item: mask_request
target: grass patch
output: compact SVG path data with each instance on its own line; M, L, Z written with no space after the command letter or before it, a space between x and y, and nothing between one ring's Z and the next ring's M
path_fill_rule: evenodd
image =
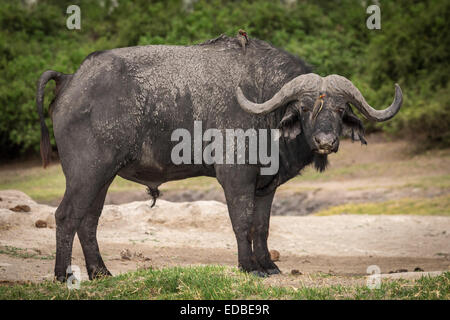
M449 299L450 287L450 271L436 277L423 277L415 281L397 280L383 280L382 284L380 289L371 290L364 286L346 287L342 286L316 287L275 287L265 285L261 279L241 272L236 269L222 266L197 266L195 267L177 267L158 270L148 269L127 273L114 277L82 282L79 290L69 290L65 284L47 281L40 283L29 283L0 286L0 299L60 299L64 300L87 299L445 299Z
M44 201L49 201L63 197L65 189L65 178L60 164L54 164L45 169L38 167L27 168L19 170L0 171L0 190L13 189L22 191L38 202ZM183 190L188 189L204 190L220 187L216 179L205 177L196 177L177 181L167 182L161 189L162 191L171 190ZM108 191L112 193L124 191L145 190L146 187L137 183L127 180L117 176L111 185Z
M317 212L316 215L322 216L344 214L360 214L377 215L381 214L386 215L399 215L403 214L412 215L425 215L450 216L450 195L447 195L438 197L423 199L411 199L407 198L382 202L354 204L346 204L333 207Z
M64 194L65 186L65 179L60 165L50 165L45 171L42 167L27 168L20 170L13 170L0 172L1 177L0 181L0 189L13 189L22 191L37 201L54 199L60 197Z
M303 181L325 181L340 180L370 178L374 177L399 178L404 178L405 175L412 176L426 174L431 174L435 171L439 171L440 167L417 159L406 159L408 160L386 162L356 163L345 165L346 166L341 165L334 167L332 161L330 166L322 173L318 172L311 166L306 167L294 180ZM423 182L429 184L436 181L441 182L447 180L444 186L448 186L449 184L448 180L450 177L449 175L439 175L441 176L431 177L432 181L424 180Z
M180 180L167 182L161 187L161 191L170 190L184 190L188 189L193 190L204 190L217 189L221 189L220 185L216 179L216 178L202 176Z
M65 178L60 165L56 164L45 169L38 167L28 168L20 170L2 171L0 173L0 189L11 189L20 190L28 195L36 201L48 201L62 197L65 190ZM145 190L145 187L138 184L119 177L116 177L109 189L112 192L131 190Z
M425 189L433 188L446 189L450 189L450 175L438 175L440 176L435 176L425 177L421 178L416 181L411 182L404 185L402 187L420 188Z
M38 252L33 252L27 249L24 249L11 246L4 246L0 248L0 254L3 254L18 258L29 259L29 258L43 260L54 260L56 256L50 255L42 255Z
M358 177L366 176L370 171L370 174L375 174L379 173L383 170L384 164L354 164L350 166L339 167L337 168L330 167L325 171L321 173L319 172L311 166L306 167L301 173L301 174L294 178L294 180L301 181L324 181L347 178Z

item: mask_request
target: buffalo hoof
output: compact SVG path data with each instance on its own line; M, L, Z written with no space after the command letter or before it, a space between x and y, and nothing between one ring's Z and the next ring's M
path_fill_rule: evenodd
M258 277L263 278L267 277L270 275L267 273L262 271L258 271L254 270L256 271L251 271L250 274L251 274Z
M266 259L261 259L259 260L260 268L258 269L262 269L265 272L269 274L269 275L280 274L281 272L278 267L273 261Z
M281 274L281 271L277 268L274 268L266 270L266 272L270 275Z
M73 275L72 273L68 273L64 275L56 275L55 273L55 280L62 283L66 283L69 278Z
M112 276L112 275L106 267L99 267L101 268L96 267L98 268L93 268L88 272L90 281L91 280L98 279L106 277Z
M262 268L255 263L251 263L253 264L251 265L246 268L243 265L239 266L239 269L240 271L248 273L258 277L267 277L268 275Z

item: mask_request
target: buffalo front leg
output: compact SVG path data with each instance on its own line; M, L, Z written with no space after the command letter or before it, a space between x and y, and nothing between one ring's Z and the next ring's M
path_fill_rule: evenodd
M216 170L216 175L224 190L226 201L233 229L236 237L238 250L238 264L240 269L247 272L253 273L260 276L265 276L254 256L252 250L251 228L254 210L255 185L256 175L253 170L236 167L221 167Z
M255 207L252 228L253 251L257 261L264 271L269 274L279 274L280 271L276 264L271 260L268 248L267 241L269 233L269 225L271 208L275 192L273 192L265 196L259 197L255 197Z

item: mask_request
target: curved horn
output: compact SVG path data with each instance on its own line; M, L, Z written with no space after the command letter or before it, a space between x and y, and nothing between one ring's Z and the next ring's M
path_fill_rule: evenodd
M242 109L249 113L256 114L266 114L287 103L298 98L298 93L311 92L316 92L323 78L315 74L311 73L298 76L287 83L270 99L265 102L260 104L249 101L244 95L240 87L236 89L237 100Z
M379 122L388 120L395 116L398 111L399 111L403 101L402 91L399 85L395 83L395 95L393 103L387 108L383 110L376 110L369 105L361 93L352 82L344 77L337 75L331 75L325 78L328 89L338 91L348 99L348 102L352 103L368 120L377 121Z

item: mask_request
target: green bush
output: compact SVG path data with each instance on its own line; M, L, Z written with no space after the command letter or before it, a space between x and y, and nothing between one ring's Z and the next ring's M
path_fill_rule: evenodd
M153 44L193 44L215 37L222 33L234 35L239 28L244 28L251 36L265 40L303 58L315 67L315 72L323 75L335 73L348 77L359 87L370 104L377 107L385 107L390 103L394 92L393 84L398 81L404 92L404 106L398 116L384 125L367 123L368 130L382 130L394 134L400 134L431 145L450 146L448 77L449 73L449 29L450 3L446 1L381 1L381 30L367 30L366 25L366 6L359 1L346 0L336 1L298 1L292 5L282 1L245 0L241 1L195 1L192 10L186 10L181 1L119 1L116 9L111 1L67 0L42 0L30 5L25 1L3 0L0 4L0 131L0 157L39 149L39 125L35 102L36 82L43 71L51 69L66 73L74 73L85 56L94 51L127 46ZM68 30L65 25L67 17L66 8L73 3L81 7L81 30ZM53 83L46 90L46 106L51 102ZM46 121L51 129L51 122L47 117Z

